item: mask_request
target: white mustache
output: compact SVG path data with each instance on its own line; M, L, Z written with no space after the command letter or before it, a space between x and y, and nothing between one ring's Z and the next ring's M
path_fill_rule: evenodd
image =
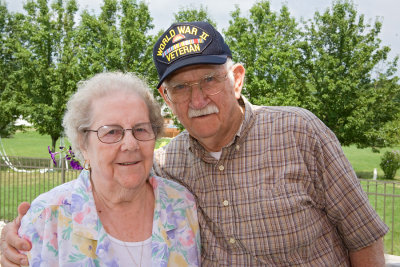
M215 113L219 113L219 111L218 107L212 104L211 105L207 105L207 106L201 109L193 109L189 107L188 113L188 117L191 118L207 115Z

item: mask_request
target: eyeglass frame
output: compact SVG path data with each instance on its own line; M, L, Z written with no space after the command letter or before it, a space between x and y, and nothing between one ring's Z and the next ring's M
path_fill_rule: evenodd
M163 91L166 96L170 102L175 103L182 103L187 101L191 98L190 97L186 100L177 102L172 100L170 95L168 93L168 87L173 87L179 85L184 85L190 87L190 92L192 95L193 87L194 85L198 85L198 86L202 93L206 95L207 96L213 96L218 94L224 90L223 86L218 92L210 94L205 93L201 85L201 82L210 77L217 77L220 75L215 72L214 73L210 73L205 75L200 79L196 82L183 82L181 83L179 82L172 86L165 86ZM221 80L217 82L219 83L223 83L222 82L227 80L229 72L231 71L231 69L227 71L222 75L221 76Z
M133 137L137 140L142 142L144 141L148 141L155 140L157 137L156 130L160 127L150 122L145 122L147 123L140 123L136 124L131 128L123 128L122 126L118 125L103 125L99 127L98 128L97 130L87 129L83 130L83 132L96 132L96 136L97 136L99 141L105 144L114 144L120 142L124 138L125 134L126 131L129 130L131 131ZM114 142L105 142L100 139L99 134L99 130L104 127L120 127L122 130L122 134L119 140ZM134 131L137 126L144 125L151 125L151 128L153 132L154 137L150 139L143 140L139 139L135 136L135 131Z

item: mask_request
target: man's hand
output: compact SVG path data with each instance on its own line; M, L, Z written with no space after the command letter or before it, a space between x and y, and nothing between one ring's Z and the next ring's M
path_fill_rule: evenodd
M18 217L13 221L9 223L2 229L1 236L1 260L0 262L2 267L10 267L24 265L28 265L28 261L27 256L19 253L19 250L25 251L29 251L31 249L31 245L28 241L23 239L18 236L18 230L20 226L21 220L28 210L30 206L30 204L26 202L22 202L18 208Z

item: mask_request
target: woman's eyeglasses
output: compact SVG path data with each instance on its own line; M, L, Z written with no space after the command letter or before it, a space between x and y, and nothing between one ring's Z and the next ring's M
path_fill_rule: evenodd
M126 130L130 130L135 139L142 141L147 141L155 139L156 135L155 136L155 131L158 127L153 125L150 123L138 123L133 128L129 129L125 129L118 125L105 125L100 127L96 130L88 129L83 132L96 132L98 139L102 142L107 144L111 144L116 143L122 140L124 136Z

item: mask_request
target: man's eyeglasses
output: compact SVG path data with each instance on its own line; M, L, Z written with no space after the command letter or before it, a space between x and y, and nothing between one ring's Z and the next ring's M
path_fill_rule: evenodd
M225 88L220 84L226 80L229 72L221 75L215 73L206 75L197 82L185 83L177 83L169 85L168 84L164 90L164 93L170 101L174 103L178 103L185 102L190 99L192 93L192 89L193 85L199 85L200 90L206 95L209 96L215 95L221 92Z
M96 130L92 130L88 129L83 131L88 132L96 132L98 139L102 142L107 144L111 144L116 143L122 140L124 136L126 130L130 130L135 138L140 141L147 141L155 139L155 131L158 127L153 125L150 123L139 123L141 124L136 124L133 128L129 129L125 129L118 125L105 125L100 127Z

